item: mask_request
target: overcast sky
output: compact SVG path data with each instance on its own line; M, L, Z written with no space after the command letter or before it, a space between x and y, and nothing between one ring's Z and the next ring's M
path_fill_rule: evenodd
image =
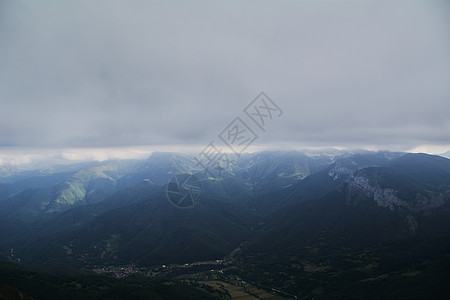
M253 145L293 148L341 146L375 149L412 150L444 152L450 148L450 1L159 1L0 1L0 152L15 149L59 149L149 146L153 149L186 145L205 145L212 140L237 116L249 125L254 126L242 110L261 92L265 92L284 112L281 116L272 120L265 131L252 127L259 138Z

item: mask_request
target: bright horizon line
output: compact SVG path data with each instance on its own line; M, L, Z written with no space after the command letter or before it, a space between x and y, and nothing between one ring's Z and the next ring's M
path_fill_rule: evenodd
M203 145L148 145L146 146L97 147L40 148L16 147L0 147L0 166L24 166L41 162L72 163L87 161L102 161L118 159L143 159L148 157L155 152L171 152L191 154L198 154L206 147ZM436 155L442 155L449 151L450 145L424 145L409 149L400 149L396 147L377 147L373 146L351 147L338 145L332 146L302 146L292 144L288 145L280 145L276 147L272 145L264 145L250 146L244 153L252 153L264 151L297 151L314 153L315 152L340 151L370 151L374 152L381 151L415 153L424 153ZM222 152L234 154L226 146L218 145Z

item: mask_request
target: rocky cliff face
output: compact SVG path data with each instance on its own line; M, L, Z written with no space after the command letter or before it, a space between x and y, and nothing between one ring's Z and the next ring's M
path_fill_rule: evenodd
M393 210L398 207L408 207L408 203L403 200L398 198L396 195L398 191L388 188L382 188L378 185L373 186L369 184L368 178L364 176L355 176L351 175L347 180L348 185L349 189L353 189L361 191L368 197L373 199L377 204L378 206L383 207L390 208L388 209Z
M348 185L349 193L356 190L362 192L368 197L374 200L379 207L387 208L391 210L406 209L412 211L420 211L443 206L445 203L450 202L450 190L446 189L436 190L436 188L431 188L427 189L425 184L423 188L417 188L417 182L408 182L408 178L400 174L396 175L403 180L403 183L407 181L407 184L399 184L398 188L394 187L384 187L380 182L385 181L381 172L368 172L370 176L363 170L355 170L336 164L327 174L335 180L337 180L343 177ZM408 197L398 196L408 194Z
M391 188L382 188L375 179L371 179L369 184L369 178L363 175L350 175L347 179L349 189L359 190L364 193L367 197L371 198L376 202L378 206L388 208L392 210L403 208L414 211L419 211L442 206L450 199L450 194L449 190L444 193L440 192L436 193L428 192L426 196L419 192L416 193L414 198L408 199L402 199L398 196L399 190Z
M333 178L333 180L337 180L340 178L344 178L352 175L353 174L353 170L349 169L350 168L343 167L339 165L337 165L331 169L328 174L329 176Z

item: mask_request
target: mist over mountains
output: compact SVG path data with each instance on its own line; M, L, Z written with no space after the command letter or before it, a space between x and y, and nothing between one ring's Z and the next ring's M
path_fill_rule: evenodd
M0 299L224 299L448 299L450 292L450 102L450 1L149 1L0 1Z

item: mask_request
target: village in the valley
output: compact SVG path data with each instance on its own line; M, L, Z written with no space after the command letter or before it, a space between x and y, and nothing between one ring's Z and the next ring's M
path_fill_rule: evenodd
M224 299L268 299L272 300L291 299L297 299L297 297L273 287L264 287L254 282L246 281L233 273L237 268L226 260L218 259L217 260L180 264L170 264L151 267L139 267L134 265L120 266L96 266L90 270L95 273L114 277L120 279L136 274L154 278L172 278L189 284L208 291L217 293Z

